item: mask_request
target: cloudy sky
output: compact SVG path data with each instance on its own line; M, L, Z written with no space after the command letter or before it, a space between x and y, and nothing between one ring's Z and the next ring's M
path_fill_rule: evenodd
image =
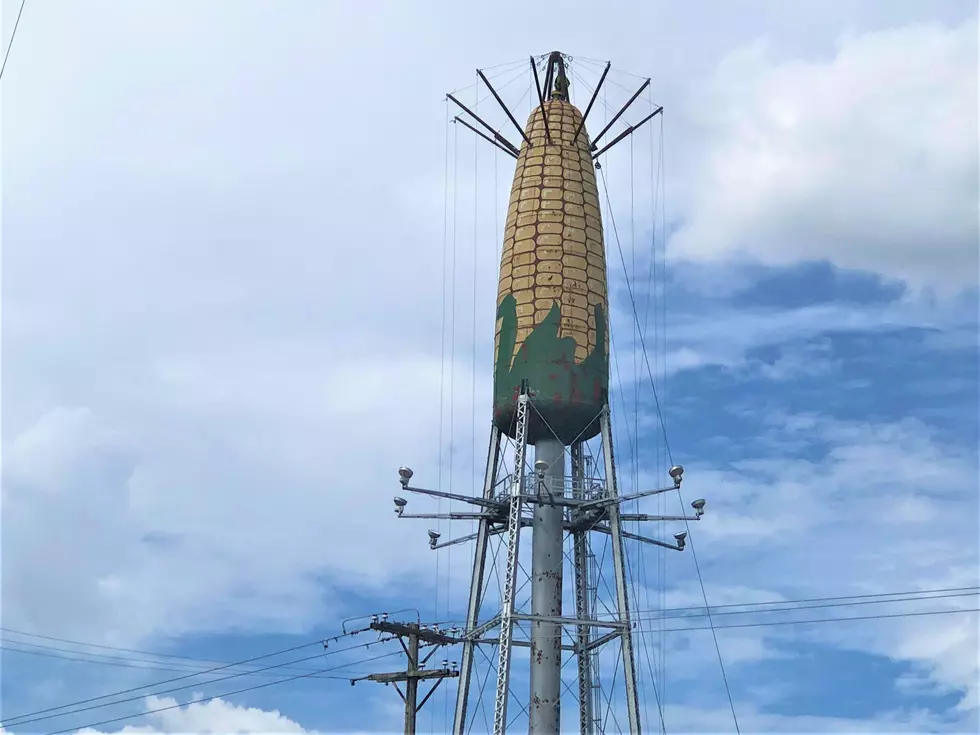
M401 725L400 701L392 690L348 677L402 666L397 650L362 633L330 642L348 618L412 607L428 619L457 617L465 597L466 549L431 554L422 522L396 521L389 505L397 466L409 462L421 483L473 492L486 445L497 251L513 161L447 122L447 90L505 121L473 85L475 67L487 68L522 118L528 113L528 72L515 62L556 48L572 55L578 104L609 58L615 66L592 130L648 75L653 81L627 122L659 103L666 113L611 155L603 168L612 203L605 211L613 320L616 434L625 487L660 483L668 461L628 294L634 296L675 460L687 466L686 497L706 496L709 513L691 532L710 605L957 589L933 600L862 597L861 604L777 613L742 607L714 617L731 707L710 630L643 637L664 664L648 676L643 707L651 729L661 728L649 687L659 681L667 732L734 732L733 708L742 732L977 731L980 708L977 614L978 569L978 64L976 3L947 1L528 3L28 0L0 88L2 95L2 716L10 732L262 732L395 732ZM693 557L635 550L647 570L637 602L654 630L657 611L704 604ZM196 676L204 669L292 648L252 666L289 665L240 677L242 667ZM443 731L452 685L422 712L422 728ZM11 718L124 690L42 721ZM8 42L19 2L3 0L3 40Z

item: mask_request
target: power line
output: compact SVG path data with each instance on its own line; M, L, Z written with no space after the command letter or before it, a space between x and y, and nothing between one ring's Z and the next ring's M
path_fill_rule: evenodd
M54 707L44 709L10 717L2 721L0 725L7 726L24 723L12 722L26 718L97 701L188 679L246 664L310 647L314 645L324 645L333 641L337 641L364 631L364 628L327 639L323 639L255 657L241 661L227 664L201 671L99 696L89 698ZM294 661L287 662L279 667L328 655L351 649L347 648ZM266 670L271 667L257 669L259 671ZM215 680L220 682L224 678ZM46 717L40 719L50 719Z
M311 677L314 674L328 673L344 667L339 666L315 671L311 673L303 674L222 693L203 698L152 709L139 713L105 720L49 733L46 735L62 735L126 720L172 710L196 704L204 704L220 698L227 697ZM356 662L360 663L367 663L393 654L385 654Z
M890 599L858 599L851 601L830 602L822 604L805 604L788 607L744 610L729 610L715 611L722 607L771 605L780 603L771 602L767 603L746 603L742 605L715 606L710 609L714 612L687 612L683 614L650 616L650 619L677 619L724 615L742 615L786 612L790 611L842 607L848 607L861 605L927 601L980 595L980 588L972 588L972 590L960 592L953 591L943 594L897 597ZM692 608L680 608L661 610L651 609L635 611L639 614L655 612L659 613L706 610L701 606Z
M859 616L834 617L800 620L771 621L752 623L736 623L717 625L713 626L714 630L727 629L809 624L836 623L842 622L919 617L923 616L980 613L980 608L959 608L953 609L886 614ZM705 630L713 630L708 625L698 627L687 627L656 629L658 633L661 629L666 633L681 633ZM644 632L653 632L654 629L637 626L637 630ZM484 639L479 642L491 644L497 643L497 639Z
M663 411L650 364L644 337L641 330L635 299L617 227L604 171L600 168L600 174L615 238L623 269L634 321L636 325L642 353L654 397L668 459L673 463ZM685 526L688 533L688 545L690 546L700 587L712 633L721 672L733 717L736 733L741 734L725 666L717 636L715 633L698 558L691 534L689 522L685 520ZM683 497L678 486L678 494L683 509Z
M106 645L58 637L3 627L0 627L0 633L6 633L24 637L33 638L91 648L128 653L134 653L154 657L179 659L198 663L217 664L223 664L234 663L229 661L206 659L170 653L163 653L155 651ZM38 644L28 644L24 645L31 645L42 648L49 648ZM50 647L56 650L63 650L56 647ZM6 641L20 643L20 641ZM314 645L310 643L305 645Z
M684 516L685 529L688 534L688 544L690 548L701 590L707 617L713 640L722 676L727 693L736 733L740 735L740 729L725 667L710 607L708 601L695 545L691 534L689 520ZM685 508L682 491L679 485L677 490L682 512Z
M3 727L16 726L61 717L68 715L140 700L147 696L158 696L193 688L204 684L208 685L248 675L241 673L236 673L205 682L197 682L154 692L145 692L131 697L102 704L93 704L54 714L43 714L41 713L73 706L68 704L31 714L40 714L43 716L26 718L30 715L24 715L14 718L17 722L3 721ZM278 669L285 665L303 662L324 656L333 655L371 646L389 639L383 639L379 641L375 641L287 662L287 664L274 664L258 670L262 671ZM116 693L121 694L157 686L152 684ZM293 678L307 678L316 673L322 673L317 670L299 675ZM90 702L108 698L117 695L112 694L86 700ZM191 678L202 674L192 674L179 679ZM353 664L346 664L334 668L344 668Z
M26 633L17 634L26 637L34 637L45 640L53 640L77 646L90 647L123 652L128 652L165 659L178 659L174 661L154 661L150 659L75 650L61 646L54 646L6 638L0 638L0 648L10 644L25 646L30 646L34 648L77 654L90 657L96 656L102 658L124 661L150 663L168 663L185 667L192 666L196 670L203 668L211 668L214 664L236 666L240 664L223 660L202 659L174 654L167 654L136 649L121 648L101 645Z
M2 79L17 31L26 2L26 0L21 0L21 2L12 32L3 60L2 65L0 65L0 79Z
M938 595L948 593L963 593L967 595L980 594L980 586L962 587L916 590L863 594L820 597L740 603L731 603L711 606L711 610L721 610L736 607L741 607L786 604L798 604L815 602L819 603L855 600L861 601L865 600L876 601L880 598L891 597L900 597L926 595ZM703 610L704 606L688 606L684 607L664 608L661 612L678 612ZM882 603L905 600L894 600L880 599ZM840 606L858 603L840 602ZM951 594L948 596L961 596Z
M600 168L600 177L602 181L608 209L621 261L624 271L627 289L635 322L639 329L639 319L637 311L635 298L628 274L625 258L619 237L613 209L604 171ZM644 337L642 331L638 334L646 369L649 376L666 451L669 459L672 463L672 456L666 431L666 426L659 395L650 365Z
M215 695L205 698L148 710L138 714L118 717L50 733L47 735L61 735L83 729L92 728L125 720L171 710L197 703L201 704L220 698L234 695L331 672L348 666L366 663L389 656L394 654L385 654L352 663L318 670ZM856 620L870 620L961 613L978 613L980 609L963 609L957 610L927 611L854 617L813 619L800 621L772 621L761 623L718 625L714 629L729 628L760 627L775 625L810 624ZM707 626L701 628L667 629L667 632L682 632L694 630L709 630ZM27 724L38 720L27 720L15 724ZM112 702L99 707L106 707L120 702ZM357 647L352 647L344 650L352 650Z
M703 630L713 630L733 628L744 628L838 622L870 620L886 619L968 613L980 613L980 608L962 608L933 611L918 611L902 613L869 615L865 616L855 616L787 621L769 621L765 622L716 625L712 627L706 626L686 628L667 628L664 632L683 632Z
M183 664L183 668L173 668L182 664L175 662L168 666L159 666L163 662L147 659L116 657L120 660L103 660L90 657L94 655L101 655L66 649L48 648L65 653L81 654L77 656L62 655L45 651L18 648L7 645L0 645L0 650L8 652L94 665L108 666L137 669L145 671L171 672L175 673L193 672L199 675L203 673L202 669L187 668L192 664ZM248 676L265 676L276 675L258 670L245 670L241 675ZM282 671L310 671L311 669L284 666ZM35 645L17 641L22 645Z
M882 604L900 602L912 602L980 595L980 587L974 586L866 594L858 595L835 596L766 601L753 603L733 603L711 606L712 615L751 614L849 606L868 604ZM705 617L704 606L686 606L670 608L650 608L633 610L635 614L658 613L655 617L651 615L646 619L660 619L660 614L691 612L687 615L664 615L664 619L672 619L692 617ZM750 607L788 604L799 606L781 608L729 611L732 607ZM459 626L461 621L453 620L438 621L439 626ZM803 603L825 603L829 604L812 605ZM896 599L881 599L887 597L896 597Z

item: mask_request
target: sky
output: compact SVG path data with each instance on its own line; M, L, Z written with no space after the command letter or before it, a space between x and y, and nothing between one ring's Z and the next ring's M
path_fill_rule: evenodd
M684 499L707 498L706 516L690 528L695 555L634 548L645 728L661 729L651 683L656 680L667 732L735 732L779 732L976 732L980 723L977 593L980 559L978 484L978 16L973 2L821 2L461 3L28 0L0 86L2 113L2 450L0 718L8 732L307 733L399 732L402 704L392 689L349 678L402 666L396 645L356 631L371 613L455 620L464 610L470 547L431 553L422 521L396 520L391 505L398 465L411 464L420 485L478 492L489 427L494 297L512 160L448 121L446 91L507 122L471 84L483 67L524 120L528 74L506 64L558 49L573 56L573 95L583 95L608 59L614 64L592 131L648 76L652 83L625 121L663 104L665 113L609 154L602 167L614 354L612 415L624 489L660 486L671 460L685 465ZM957 589L943 596L775 613L740 607L712 617L718 646L703 616L660 634L666 609ZM444 732L455 686L449 682L419 716L424 731ZM216 681L243 670L191 673L288 649L253 665L287 667ZM33 724L12 717L129 689ZM20 3L3 0L4 48ZM647 532L667 537L682 528L663 523ZM322 678L280 679L329 668ZM439 525L448 538L470 527Z

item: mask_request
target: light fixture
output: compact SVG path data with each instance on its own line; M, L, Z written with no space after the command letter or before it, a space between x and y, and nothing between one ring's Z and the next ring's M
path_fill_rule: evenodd
M682 465L676 465L671 467L669 471L669 475L674 481L675 487L680 487L683 477L684 469Z
M534 468L539 477L542 478L549 467L549 463L544 460L539 459L534 462Z
M441 535L438 531L430 530L428 532L430 548L435 548Z
M395 507L395 513L400 516L402 515L407 504L407 500L403 498L395 496L393 500Z
M680 532L673 535L677 544L678 549L682 549L685 548L686 542L687 532Z
M701 517L703 515L706 502L704 499L696 499L690 504L694 510L697 517Z
M407 487L409 482L413 476L413 472L409 467L401 466L398 471L400 482L403 487Z

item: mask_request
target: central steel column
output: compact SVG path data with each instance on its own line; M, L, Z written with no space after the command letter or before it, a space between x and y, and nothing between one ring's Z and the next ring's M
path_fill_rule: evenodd
M535 442L535 465L542 461L548 464L543 480L535 473L539 501L535 504L532 539L532 572L531 613L536 616L560 617L562 613L563 527L563 506L548 504L549 493L557 497L564 494L565 462L565 448L558 439L543 439ZM535 735L556 735L560 730L561 662L562 629L560 624L534 621L531 625L530 698L530 715L529 732Z

